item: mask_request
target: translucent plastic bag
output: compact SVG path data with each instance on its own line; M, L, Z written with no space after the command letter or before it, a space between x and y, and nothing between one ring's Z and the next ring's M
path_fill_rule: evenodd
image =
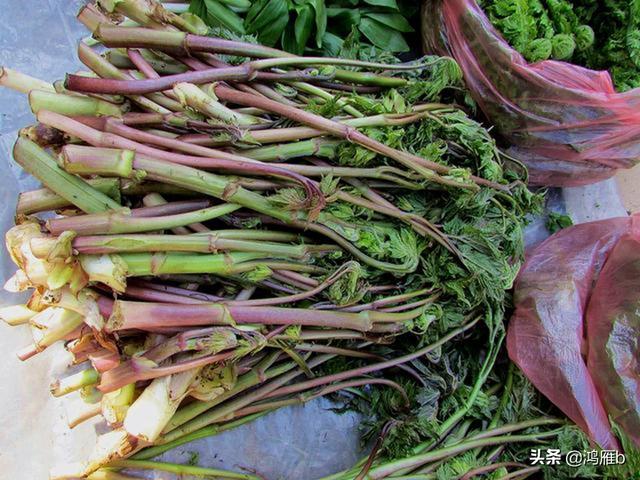
M555 186L579 186L611 177L618 168L629 168L640 159L640 88L622 94L616 93L609 73L594 71L559 61L546 61L530 64L504 41L474 0L424 0L422 16L422 32L425 51L454 57L460 65L468 87L477 103L509 147L508 153L528 165L531 184Z
M594 287L587 311L586 319L588 348L587 365L599 395L609 415L630 437L640 447L640 224L635 224L632 231L621 238L610 253Z
M604 404L596 387L609 388L609 382L616 383L618 389L611 399L612 404L621 398L619 384L634 376L637 386L639 371L624 372L624 359L634 355L637 367L638 353L630 344L610 354L607 350L611 345L601 343L608 338L606 318L617 314L608 308L615 308L620 312L629 308L624 299L630 294L640 295L638 288L633 292L624 287L620 290L611 290L613 284L626 285L627 281L619 278L615 266L626 261L616 255L614 268L608 269L591 307L593 322L585 333L585 316L594 284L605 262L620 240L627 235L640 232L640 216L610 219L577 225L560 231L537 246L530 252L515 282L514 299L516 309L509 323L507 342L509 356L537 388L604 449L619 448L608 419L609 413L621 418L616 412L608 411L609 399ZM612 296L609 304L598 307L597 302L608 295ZM590 359L589 369L585 357L589 345ZM640 254L637 250L633 258L639 259ZM636 318L636 350L638 327ZM593 338L599 334L605 336L600 339Z

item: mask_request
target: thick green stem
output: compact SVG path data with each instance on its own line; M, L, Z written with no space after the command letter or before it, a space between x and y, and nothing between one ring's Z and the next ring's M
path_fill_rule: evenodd
M137 217L126 213L114 212L95 213L90 215L56 218L47 221L47 227L52 234L58 235L65 231L73 231L80 235L116 234L146 232L169 229L194 223L215 219L238 210L241 206L233 204L223 204L180 214L154 217Z
M108 235L76 237L73 242L74 249L81 253L89 254L151 252L182 252L215 253L220 251L259 252L279 257L304 259L316 252L328 252L337 250L337 247L326 245L293 245L264 241L256 241L221 238L214 232L197 235Z
M165 428L164 433L168 433L225 401L267 380L274 378L287 372L296 367L296 362L290 362L284 363L271 367L280 355L280 351L276 351L269 354L250 371L239 377L232 389L224 392L212 400L208 401L197 401L180 408L169 422Z
M337 146L341 143L339 140L334 140L322 138L318 139L305 140L291 143L275 145L239 151L242 155L255 160L264 161L283 161L294 158L310 156L316 156L326 158L334 158ZM281 167L289 170L286 164Z
M135 454L131 458L135 460L145 460L153 458L184 444L203 438L214 436L225 431L233 429L250 422L271 412L267 410L243 417L233 421L219 424L214 424L182 437L176 440L160 445L149 447Z
M98 372L93 368L88 368L70 376L54 381L51 385L50 389L53 396L59 397L80 389L86 386L95 384L98 382L99 376Z
M35 190L19 193L16 209L17 214L29 215L35 213L60 209L71 206L71 202L57 194L48 188L44 188ZM120 183L118 179L114 178L93 178L85 181L96 190L106 195L119 204L121 200L120 193Z
M261 230L243 229L236 229L234 230L210 230L206 232L197 233L196 235L215 235L219 238L231 240L247 240L273 242L304 242L309 243L310 240L299 234L294 232Z
M334 220L321 212L317 214L317 223L310 223L307 215L301 211L293 211L277 207L262 195L245 189L231 179L183 165L161 161L145 155L136 154L134 168L147 172L147 178L197 191L229 202L238 204L302 229L309 229L326 236L364 262L378 269L400 273L406 273L415 270L417 264L409 259L401 264L397 264L378 260L364 253L334 230L322 224L323 222L330 223ZM90 143L101 143L100 137L103 133L73 120L52 112L43 111L38 114L38 120L46 124L67 132L74 132ZM319 190L315 182L305 183L310 191ZM265 164L256 163L255 168L252 164L248 167L258 169ZM291 175L295 173L284 171Z
M209 52L261 58L267 58L291 55L275 49L256 44L230 41L217 38L213 38L217 48L213 48L209 45L200 48L196 46L187 44L187 40L190 36L184 32L143 28L125 28L102 23L94 30L94 37L99 40L107 47L122 47L155 49L183 56L188 55L192 52ZM195 37L208 44L212 43L208 37Z
M211 255L173 252L175 253L126 253L118 255L81 255L77 257L90 282L102 282L119 292L124 292L126 288L126 278L137 276L150 276L177 274L199 274L203 273L227 276L252 271L259 267L265 268L277 268L281 267L311 271L317 271L316 267L267 259L271 255L262 253L235 252Z
M11 69L6 67L0 67L0 86L8 88L27 94L34 90L46 91L53 93L55 90L52 84Z
M48 188L75 206L88 213L104 212L113 209L122 209L121 205L108 196L102 193L83 180L60 169L53 158L45 151L33 142L19 137L14 146L13 152L14 160L29 173L39 180Z
M177 96L182 104L188 106L205 115L211 118L221 120L231 125L245 126L246 125L253 125L261 122L258 118L244 114L239 114L218 102L216 98L210 96L197 86L193 84L181 82L173 86L173 91Z
M33 113L37 114L40 110L46 110L69 116L81 115L96 116L108 116L121 117L123 113L120 106L93 97L73 95L68 95L46 91L38 90L33 90L29 92L29 104Z
M285 222L291 222L295 216L292 212L276 208L263 196L235 185L233 181L217 175L181 165L159 162L144 156L136 155L135 166L147 172L148 178L186 188L247 207L258 212L271 216Z
M256 480L263 480L256 475L237 473L219 469L194 466L142 460L118 460L107 465L110 467L119 468L144 469L159 470L181 475L209 476L227 479Z
M197 192L165 183L149 181L140 182L136 180L122 179L120 182L120 190L122 194L129 196L144 196L148 194L157 193L163 195L170 195L185 196L189 197L198 196Z
M65 145L62 149L61 155L62 165L65 170L70 173L80 175L98 175L127 178L131 178L134 174L133 167L133 161L135 154L129 150L109 149L96 149L89 147L74 145Z
M132 276L142 276L164 274L212 274L224 276L230 276L253 271L258 268L281 269L289 269L293 271L312 273L325 273L322 268L307 264L273 260L271 254L252 252L230 252L232 253L206 255L200 254L170 253L166 254L158 253L153 254L141 253L127 253L118 255L129 264ZM246 261L247 258L261 259L252 261ZM236 261L237 257L243 260Z

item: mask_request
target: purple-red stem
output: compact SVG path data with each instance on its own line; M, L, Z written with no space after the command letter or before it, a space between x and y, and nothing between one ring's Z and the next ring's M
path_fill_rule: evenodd
M302 403L348 388L360 387L366 385L384 385L395 389L400 392L407 407L410 402L405 390L397 383L387 379L369 378L363 379L356 379L325 387L316 392L312 392L291 398L260 403L237 410L233 413L232 417L237 418L270 409L293 404ZM270 393L266 398L279 396L280 388ZM224 422L230 418L225 417Z
M109 132L102 132L72 119L49 111L40 111L37 116L43 122L77 137L88 143L97 147L125 149L148 155L152 158L199 168L208 168L223 169L250 175L262 175L279 177L292 180L302 185L307 192L306 207L313 207L314 212L320 211L325 203L324 197L317 183L304 176L288 170L217 150L214 158L209 158L179 154L154 148ZM154 138L157 144L163 139L169 147L177 142L191 147L204 148L174 139L169 139L136 130L108 119L105 123L121 132L125 129L132 130L146 139L149 135ZM134 158L134 169L137 162Z
M231 66L220 68L210 68L206 70L197 70L176 74L138 80L134 79L128 80L88 77L72 74L67 74L64 85L70 91L86 93L113 93L127 95L140 95L158 92L170 89L178 83L184 83L201 84L225 81L251 81L255 80L269 82L292 81L321 81L329 78L317 75L311 70L298 70L281 73L262 72L257 70L250 62L237 66Z
M212 202L205 199L203 200L190 200L169 202L165 204L156 206L142 207L131 209L131 217L144 218L179 214L202 209L212 206Z
M133 280L129 283L146 288L174 294L194 299L201 300L204 302L214 302L222 300L223 298L218 296L202 292L191 290L170 285L158 284L151 282L140 280Z
M120 366L108 371L104 372L101 377L101 381L97 388L104 393L111 392L131 383L145 380L149 380L160 377L182 372L207 365L217 362L221 362L230 358L236 354L235 351L231 351L212 355L209 355L177 363L167 366L150 368L136 371L134 368L129 369L126 373L118 371Z
M143 74L149 79L160 78L160 76L146 60L142 55L139 50L135 49L128 49L127 54L129 58L139 71Z
M416 359L426 354L469 329L479 322L480 316L472 321L452 331L445 335L437 341L413 352L390 360L353 369L330 375L312 379L279 389L279 395L286 395L291 394L330 383L351 378L351 377L364 375L403 364ZM265 398L270 398L274 393L266 394Z
M163 303L135 302L117 300L114 306L113 313L106 327L110 332L126 329L134 329L147 330L151 327L169 327L246 324L293 325L351 329L359 331L386 330L400 322L406 321L419 315L419 311L396 314L371 311L356 313L352 313L266 306L248 306L226 305L222 303L212 303L188 305L180 305ZM393 332L398 328L391 328Z
M221 68L213 68L206 70L190 71L188 72L143 80L125 80L89 77L70 74L65 78L65 87L71 91L87 93L106 93L117 92L127 95L138 95L166 90L172 88L176 83L184 82L198 84L220 81L251 80L256 76L250 65Z
M447 180L435 174L448 174L452 168L409 153L397 150L367 136L353 127L334 121L294 107L283 105L278 102L262 97L243 94L222 85L216 85L213 90L218 98L235 104L255 107L275 113L300 123L323 130L331 134L357 144L382 155L392 158L410 168L415 169L416 166L426 168L433 172L433 180L437 182L457 186L464 186L457 182ZM502 190L508 187L474 176L470 176L475 183Z
M194 304L205 303L206 301L162 291L128 284L124 293L125 296L134 299L155 302L182 304Z

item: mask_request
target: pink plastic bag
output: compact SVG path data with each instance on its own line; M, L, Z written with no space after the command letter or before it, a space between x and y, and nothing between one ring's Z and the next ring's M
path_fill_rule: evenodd
M640 447L640 225L634 225L631 233L623 236L610 253L594 287L589 304L586 317L588 348L587 364L599 395L609 416L625 431L636 444Z
M509 147L508 153L523 162L529 167L531 183L536 185L573 186L588 184L610 177L620 168L631 168L640 158L640 88L620 94L616 93L609 73L594 71L559 61L546 61L530 64L504 41L474 0L425 0L422 14L422 28L425 51L454 57L460 65L468 87L477 103Z
M507 342L509 356L537 388L604 449L619 448L611 429L606 411L584 357L588 346L585 338L584 319L593 285L605 261L620 239L631 231L633 223L640 226L640 216L611 219L577 225L560 231L537 246L530 252L516 280L514 290L515 311L509 323ZM599 364L605 360L599 355L592 357ZM607 329L597 318L595 324L600 328ZM613 280L607 277L609 283Z

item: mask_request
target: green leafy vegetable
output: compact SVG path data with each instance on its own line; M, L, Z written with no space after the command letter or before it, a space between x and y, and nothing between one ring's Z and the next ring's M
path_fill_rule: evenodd
M552 55L555 59L562 60L567 60L571 58L574 52L576 45L575 41L572 35L568 34L558 34L551 38L552 51Z
M314 22L314 9L308 4L295 7L296 17L295 22L287 26L282 38L282 44L284 49L288 51L299 55L303 53L308 40L311 35Z
M560 230L568 227L573 225L573 222L570 216L553 212L549 212L548 218L546 222L546 227L548 231L552 234Z
M247 0L248 9L222 0L192 0L190 7L190 12L201 17L210 27L222 27L236 34L248 33L255 35L262 44L280 47L289 52L300 55L309 50L325 55L336 55L354 28L362 34L362 44L358 48L365 48L372 45L379 49L392 53L405 52L409 50L409 44L406 37L416 31L416 6L408 0L307 0Z
M289 8L286 0L258 0L253 2L245 17L244 24L247 33L256 35L260 43L269 46L274 46L280 39L289 22Z
M404 39L400 31L395 30L391 30L384 24L374 19L366 17L362 19L358 27L359 29L372 44L380 48L386 48L393 52L404 52L409 50L409 46Z
M220 27L237 34L242 34L245 32L242 19L232 10L218 0L193 0L190 5L189 11L203 19L210 27Z
M612 0L481 0L480 4L484 8L493 24L500 30L508 42L531 62L552 59L570 61L595 70L608 70L611 74L618 91L625 91L640 86L640 0Z

